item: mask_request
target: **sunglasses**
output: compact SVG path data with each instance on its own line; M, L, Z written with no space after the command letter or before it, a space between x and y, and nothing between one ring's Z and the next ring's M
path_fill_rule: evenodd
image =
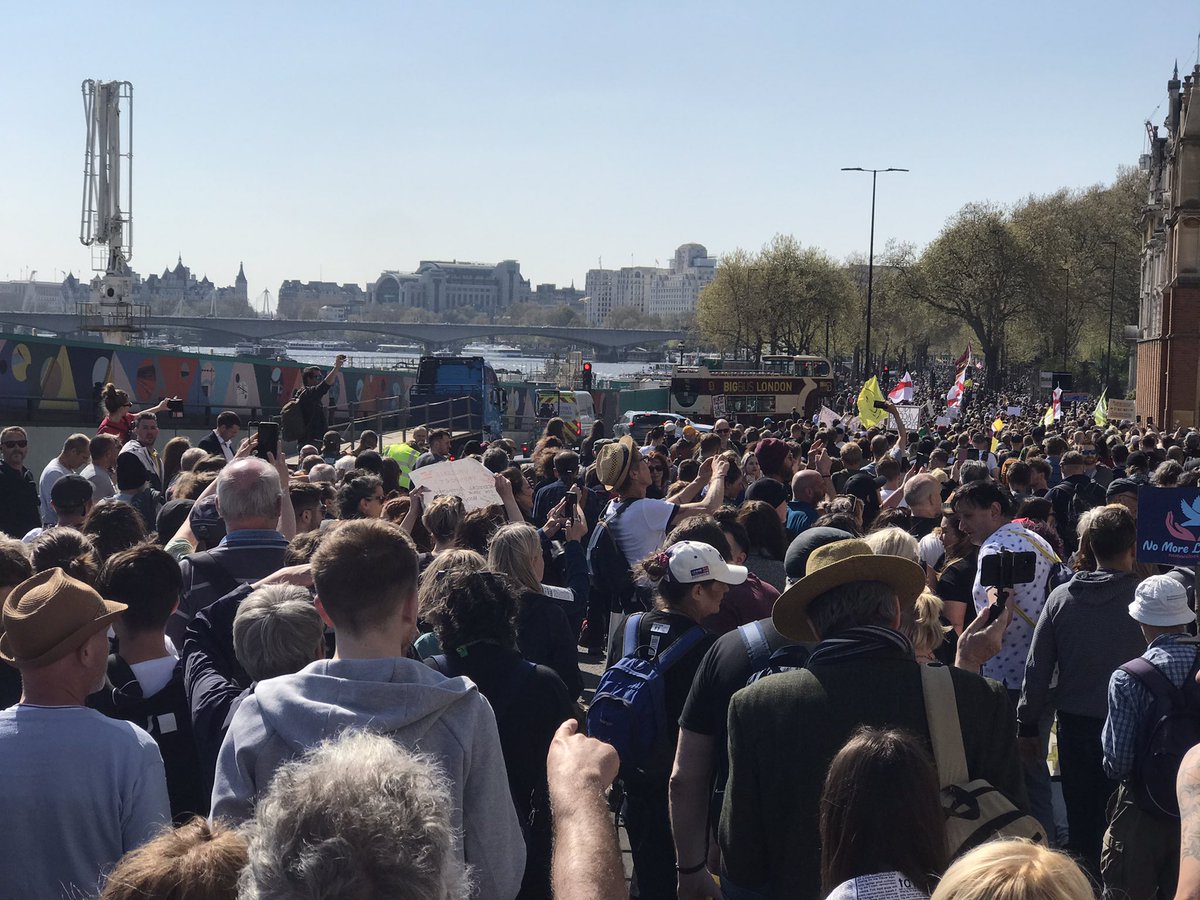
M716 433L721 434L726 434L731 433L731 428L724 428L722 429L715 429Z
M27 440L13 440L11 441L6 441L2 442L2 446L6 449L21 448L25 448L29 445Z

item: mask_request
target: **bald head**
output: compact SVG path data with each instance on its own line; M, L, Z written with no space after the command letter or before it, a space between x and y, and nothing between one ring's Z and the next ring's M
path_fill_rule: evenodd
M825 495L824 481L818 472L810 469L798 471L793 477L791 485L794 500L814 505L822 499Z
M905 502L914 516L925 518L933 518L940 515L942 506L941 501L941 486L939 481L930 474L921 474L908 479L903 488Z

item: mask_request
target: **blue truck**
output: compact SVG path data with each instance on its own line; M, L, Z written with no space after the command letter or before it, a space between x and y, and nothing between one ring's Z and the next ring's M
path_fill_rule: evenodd
M418 425L434 428L449 428L454 434L456 447L470 440L493 441L503 436L502 420L507 406L507 396L498 383L494 369L481 356L422 356L418 365L417 382L410 388L408 425L410 429Z

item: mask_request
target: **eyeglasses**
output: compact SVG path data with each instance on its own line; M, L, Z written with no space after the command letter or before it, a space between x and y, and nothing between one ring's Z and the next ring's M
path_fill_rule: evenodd
M25 448L29 445L27 440L13 440L11 441L6 441L2 442L2 446L6 449L21 448Z

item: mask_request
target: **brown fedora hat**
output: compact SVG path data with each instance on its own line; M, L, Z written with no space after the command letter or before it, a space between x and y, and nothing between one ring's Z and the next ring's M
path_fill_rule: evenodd
M783 593L775 602L772 617L775 628L783 635L793 641L808 642L819 640L809 620L807 611L812 600L834 588L854 582L877 581L887 584L895 589L902 613L911 609L926 585L923 571L919 565L902 557L873 554L869 544L859 538L832 542L814 550L808 558L805 575Z
M614 490L624 483L639 452L631 436L625 435L617 440L601 447L596 458L596 474L602 485L608 490Z
M2 615L3 633L0 637L0 659L14 666L31 668L49 664L76 650L98 631L106 628L128 606L105 600L88 585L65 574L61 568L51 568L30 577L13 589L4 602Z

